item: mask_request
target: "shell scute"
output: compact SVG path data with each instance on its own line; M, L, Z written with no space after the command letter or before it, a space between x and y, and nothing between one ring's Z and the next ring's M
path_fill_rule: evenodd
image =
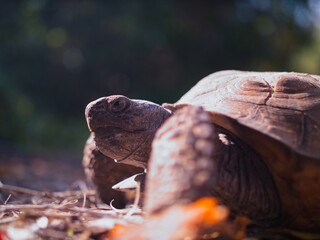
M314 92L317 87L315 85L308 81L304 81L294 76L295 77L285 77L281 76L278 81L276 87L275 91L277 92L281 92L289 94L301 93Z
M320 143L320 76L299 73L275 72L252 72L230 71L223 71L209 75L199 82L176 103L175 106L186 104L192 105L201 106L212 115L216 114L223 115L229 118L234 119L236 123L251 128L280 142L297 152L304 155L315 158L320 159L320 148L318 147Z

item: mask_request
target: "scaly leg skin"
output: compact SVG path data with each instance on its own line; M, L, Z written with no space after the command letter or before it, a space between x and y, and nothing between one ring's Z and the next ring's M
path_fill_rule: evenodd
M93 184L97 192L99 199L108 204L114 199L113 207L122 208L126 206L127 200L124 192L117 191L112 189L112 186L120 181L133 175L139 173L143 172L143 169L129 165L126 165L114 162L114 160L104 155L98 150L91 135L86 143L84 150L84 154L82 163L88 180Z
M200 107L188 106L177 112L163 124L156 134L152 147L152 151L147 174L146 191L144 205L146 211L150 214L172 205L186 204L204 196L213 196L218 198L220 202L230 208L232 216L242 215L248 217L254 226L265 227L274 224L279 216L281 207L276 187L268 168L259 156L247 145L238 138L220 127L212 124L209 115Z
M214 151L214 147L213 143L217 137L214 132L210 119L207 113L200 108L194 107L186 107L179 111L165 122L163 126L159 129L153 142L147 177L144 207L148 213L153 213L172 205L187 204L192 202L199 198L210 195L209 191L214 179L212 174L214 167L214 163L212 160Z

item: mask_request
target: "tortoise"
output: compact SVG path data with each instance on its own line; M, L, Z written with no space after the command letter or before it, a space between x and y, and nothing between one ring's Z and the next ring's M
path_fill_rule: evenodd
M88 125L99 151L106 156L120 163L126 163L129 169L134 166L144 168L148 165L144 206L148 213L157 212L169 205L188 202L208 194L216 197L231 210L231 216L244 215L250 219L253 227L259 229L274 226L315 233L320 233L320 76L293 72L249 72L230 70L213 73L201 80L174 104L158 105L144 100L132 100L124 96L118 95L100 98L87 105L85 113Z

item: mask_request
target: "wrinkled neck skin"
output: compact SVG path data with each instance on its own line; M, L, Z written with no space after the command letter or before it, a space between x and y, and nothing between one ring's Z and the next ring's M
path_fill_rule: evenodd
M124 163L140 167L146 168L147 163L151 150L151 144L155 133L161 125L171 114L168 110L154 103L141 100L132 100L120 95L116 95L114 96L104 97L90 103L86 109L86 117L89 129L93 132L94 139L99 150L105 155L116 160L118 162Z

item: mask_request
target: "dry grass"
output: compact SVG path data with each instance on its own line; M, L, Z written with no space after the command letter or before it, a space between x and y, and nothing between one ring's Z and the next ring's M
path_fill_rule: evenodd
M82 240L91 239L97 239L101 234L106 232L113 228L115 224L140 223L142 220L141 214L136 212L130 215L126 214L132 209L118 211L105 204L98 204L93 191L88 189L81 191L49 192L43 192L32 190L25 188L7 185L0 183L0 192L2 196L7 196L6 199L0 207L0 239L78 239Z

